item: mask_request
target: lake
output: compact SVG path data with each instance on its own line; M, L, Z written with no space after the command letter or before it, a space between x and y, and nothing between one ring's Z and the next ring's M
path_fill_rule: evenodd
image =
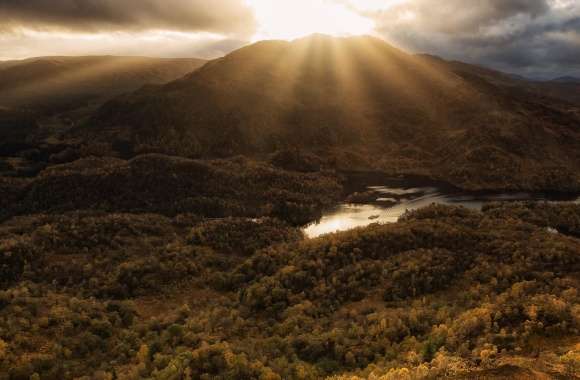
M405 212L428 206L434 203L448 205L462 206L472 209L479 210L485 203L501 201L565 201L580 202L578 196L567 196L542 193L472 193L459 191L448 186L442 186L438 184L431 186L415 186L415 184L406 185L400 180L395 180L384 186L367 186L366 190L373 193L367 202L354 204L346 202L324 212L320 220L307 226L304 231L309 238L314 238L325 234L348 230L369 225L373 223L395 223Z

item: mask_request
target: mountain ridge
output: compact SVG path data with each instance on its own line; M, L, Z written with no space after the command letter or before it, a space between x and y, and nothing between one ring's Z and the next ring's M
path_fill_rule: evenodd
M580 164L579 149L568 139L580 137L575 127L580 121L578 107L556 98L547 96L533 87L502 73L482 67L409 54L373 37L336 38L316 35L293 41L263 41L240 49L210 62L191 74L163 86L151 86L109 101L95 113L90 123L82 132L96 138L110 139L109 133L130 140L138 146L137 150L200 157L225 156L240 154L266 154L275 150L296 147L321 154L348 167L348 154L358 156L367 168L379 169L398 174L426 174L464 188L476 190L491 189L575 191L580 189L580 179L575 173Z
M126 92L133 91L145 84L164 83L177 79L205 64L206 60L196 59L181 59L101 55L103 56L57 56L37 57L21 60L0 62L0 105L11 107L40 108L49 109L54 105L55 98L63 102L73 103L78 102L78 98L85 98L95 101L104 101Z
M580 83L580 78L572 76L561 76L563 77L558 77L554 79L553 79L549 82L566 83Z

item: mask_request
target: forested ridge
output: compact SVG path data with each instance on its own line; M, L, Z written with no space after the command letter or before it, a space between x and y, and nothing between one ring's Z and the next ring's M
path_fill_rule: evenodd
M378 225L305 241L300 230L277 218L226 217L209 220L194 214L116 213L94 210L41 213L14 217L0 225L0 279L0 378L9 379L332 379L467 379L479 374L488 378L541 378L572 379L578 376L580 313L579 301L580 241L576 238L580 219L580 205L502 203L487 205L481 213L453 207L433 206L409 214L393 225Z
M96 210L112 212L151 212L167 215L191 213L207 218L216 218L230 216L247 216L251 217L274 216L294 224L304 224L315 219L323 208L331 205L339 199L342 191L337 175L329 172L307 173L284 171L266 163L248 159L240 156L222 160L195 160L153 154L141 156L128 160L110 157L89 157L67 164L51 166L34 178L26 179L0 177L0 217L8 218L17 215L45 212L57 212L83 210Z

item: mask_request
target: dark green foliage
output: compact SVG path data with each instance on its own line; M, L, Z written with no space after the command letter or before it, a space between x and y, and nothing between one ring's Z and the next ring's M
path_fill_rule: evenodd
M0 289L20 279L24 272L26 267L38 261L42 258L42 251L36 248L30 239L16 237L0 241Z
M7 178L0 176L0 218L3 217L3 213L10 207L14 207L15 204L21 196L22 190L26 184L26 180Z
M296 228L290 227L276 219L258 219L228 218L226 219L209 221L201 224L193 229L190 235L190 240L193 244L211 247L217 251L242 255L249 256L253 254L258 250L277 244L297 241L303 238L302 232Z
M386 282L384 294L384 300L389 301L400 299L405 299L410 296L415 297L447 287L455 277L459 275L467 268L471 265L472 259L467 255L456 254L445 250L436 249L434 250L419 250L402 254L393 264L393 269L389 271L390 279Z
M71 164L53 167L29 183L16 183L6 180L6 185L0 184L0 191L10 191L12 187L19 188L19 204L6 204L0 215L10 216L15 214L80 210L98 210L118 212L128 211L137 212L155 212L170 215L193 213L208 217L243 216L275 216L292 223L303 224L315 219L322 209L338 198L341 189L333 175L320 173L314 174L303 174L280 171L270 166L241 158L209 162L157 155L148 155L125 161L114 159L96 159L80 160Z
M4 160L0 159L0 172L4 172L12 170L12 165L8 162Z
M312 240L301 240L298 231L275 219L245 219L201 220L188 214L171 218L152 214L115 214L87 212L19 217L3 223L0 229L1 246L10 249L23 264L11 262L3 274L14 274L0 295L0 379L29 378L36 372L43 379L71 379L82 376L127 379L205 379L316 379L357 370L362 376L399 367L427 366L433 379L450 372L493 367L496 355L527 355L545 342L560 342L564 345L580 331L579 305L580 241L535 224L523 210L531 205L514 204L475 212L460 208L433 206L407 214L398 224L378 225ZM563 207L565 220L575 220L576 208ZM548 208L556 216L559 205ZM573 360L574 350L564 360Z
M497 215L508 214L514 217L541 227L551 228L558 232L580 237L580 204L575 204L567 203L563 204L543 203L531 203L508 203L510 204L495 203L484 206L483 210L486 214L493 215Z
M275 153L272 157L270 161L274 166L287 170L302 172L316 172L321 170L322 164L322 160L318 157L310 153L302 151L298 149L290 150L283 150Z

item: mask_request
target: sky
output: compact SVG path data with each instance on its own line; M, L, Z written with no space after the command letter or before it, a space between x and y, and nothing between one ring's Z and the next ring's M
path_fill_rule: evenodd
M293 39L313 33L322 33L340 36L367 34L377 36L409 52L434 54L445 58L480 64L501 70L540 79L569 75L580 77L580 0L0 0L0 60L15 59L51 55L126 55L215 58L248 44L263 39Z

